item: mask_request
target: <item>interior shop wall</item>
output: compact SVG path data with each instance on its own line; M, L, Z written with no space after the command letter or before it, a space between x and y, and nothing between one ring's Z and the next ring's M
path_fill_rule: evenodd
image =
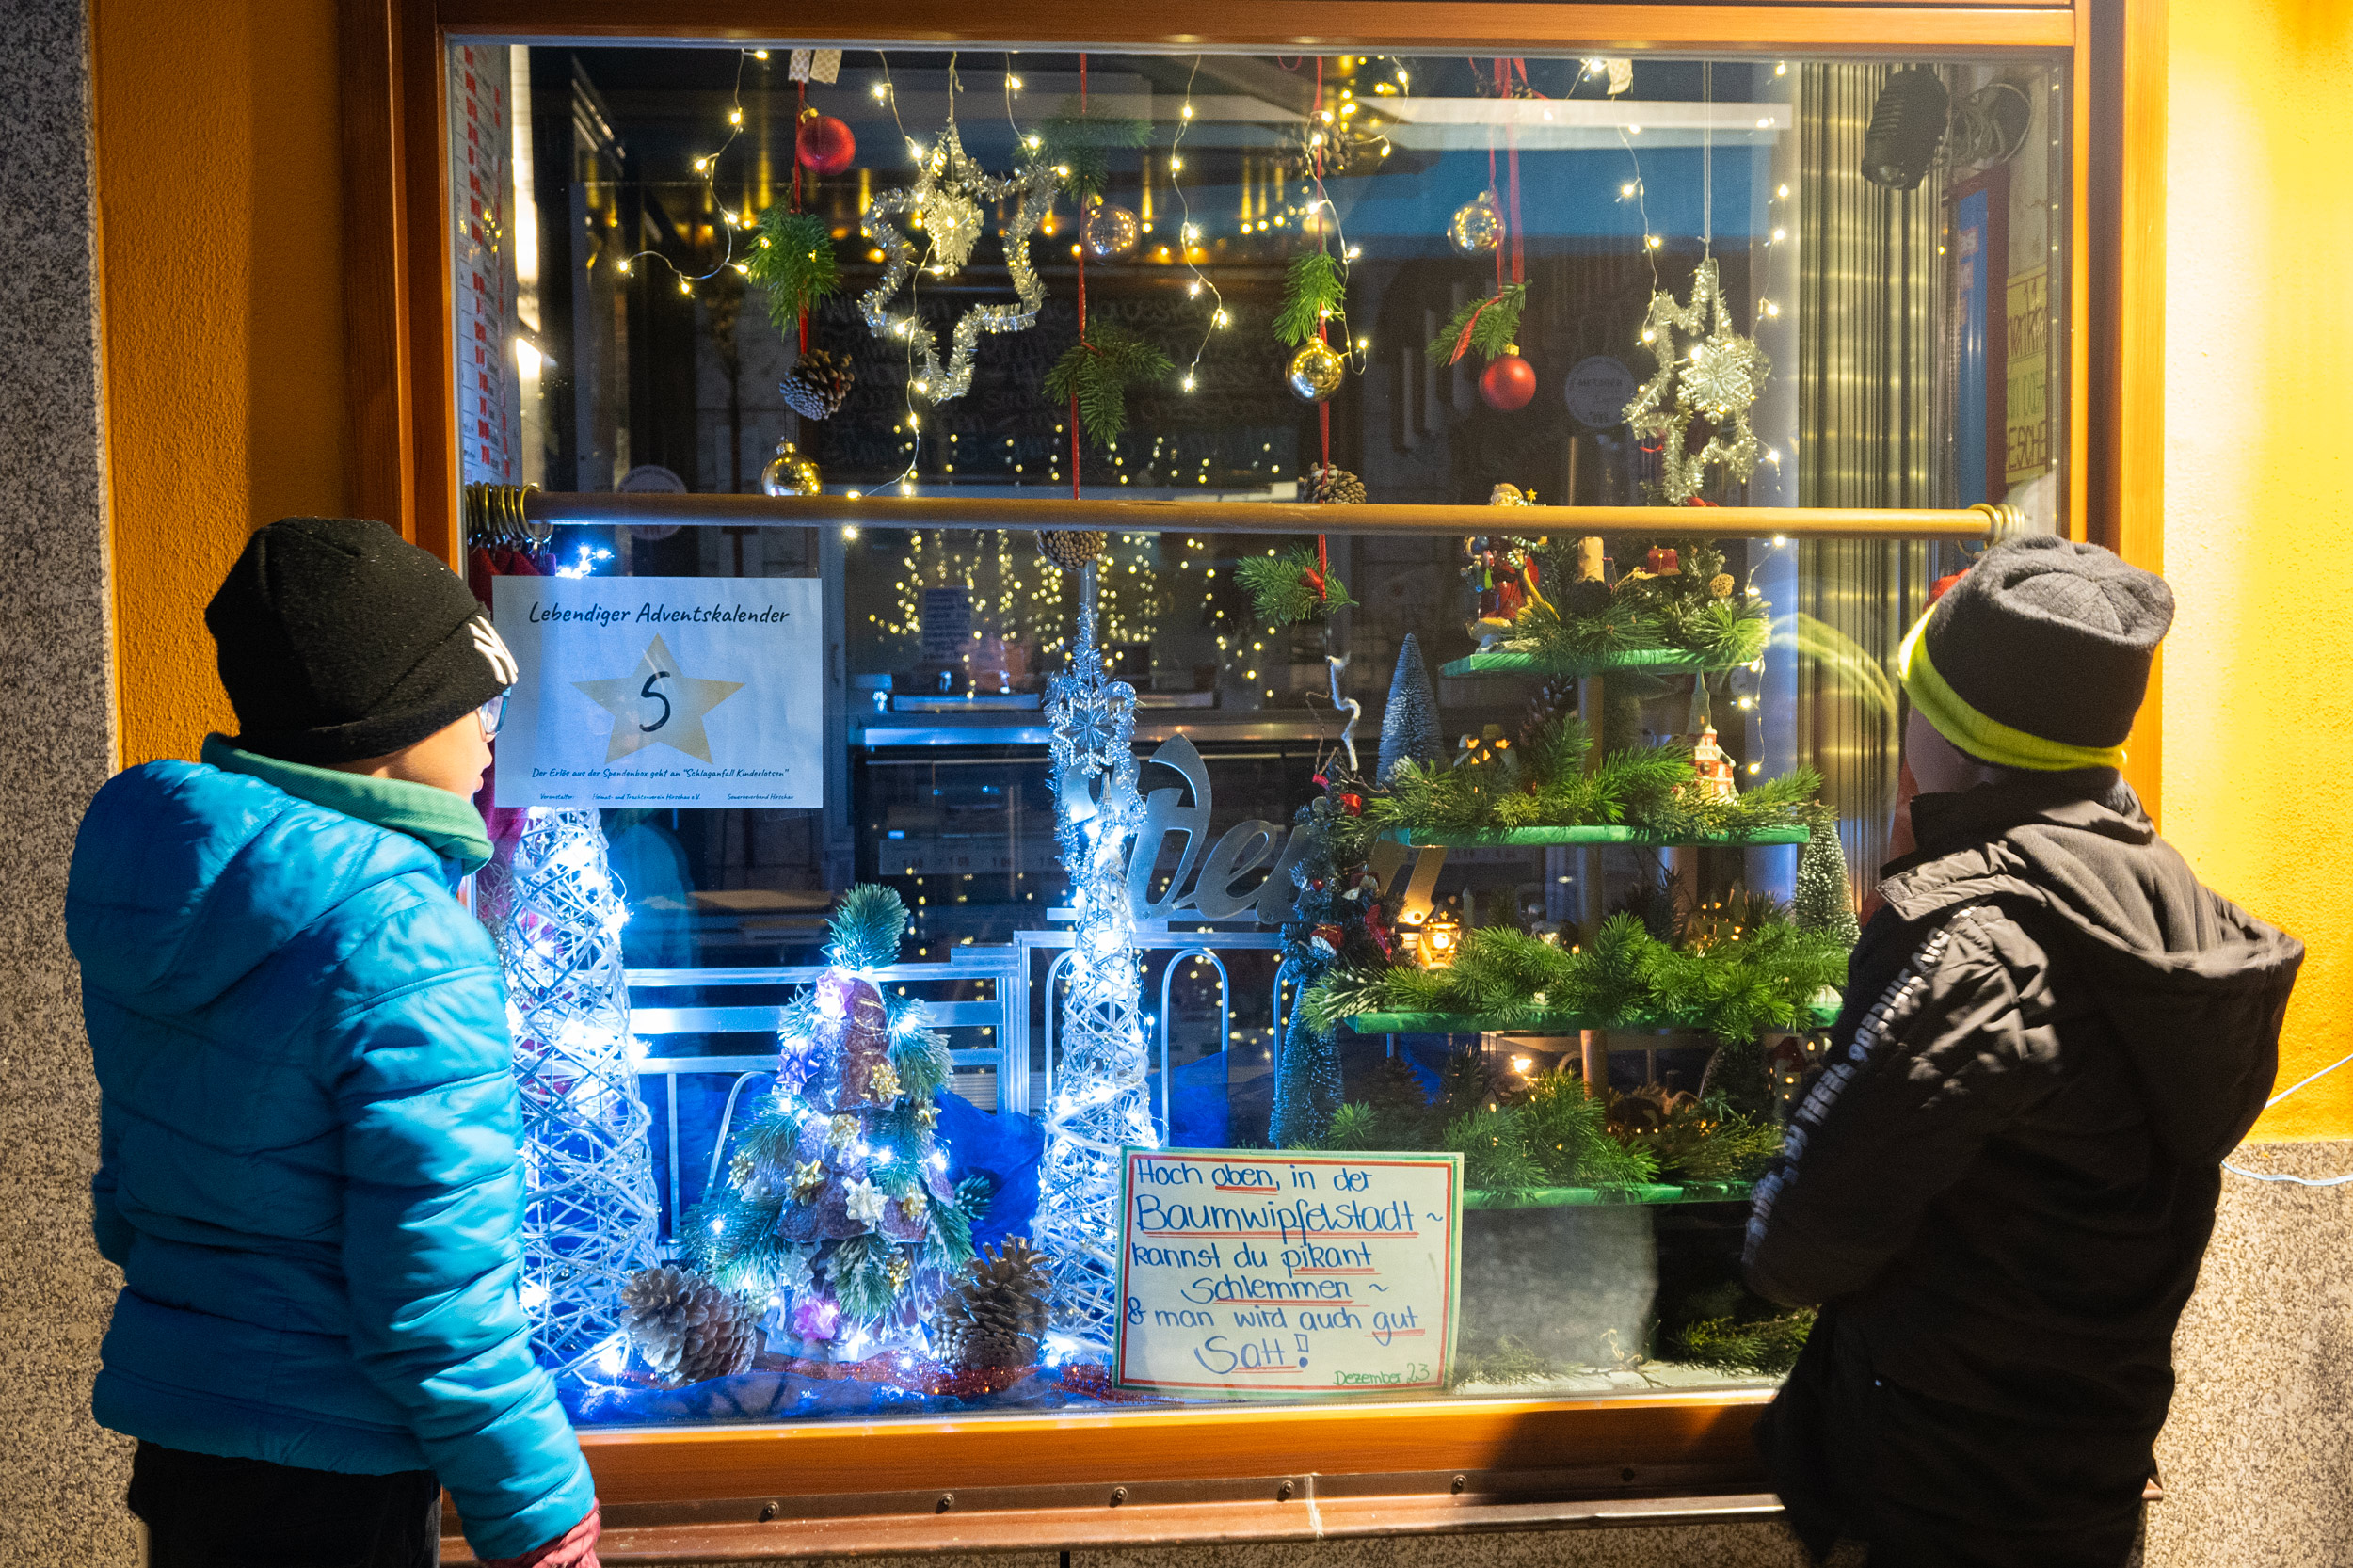
M203 605L253 527L284 515L343 513L345 484L335 5L328 0L94 0L95 108L122 765L166 757L194 758L208 729L234 730L202 621Z
M2353 97L2353 10L2336 0L2201 0L2169 6L2167 202L2165 567L2181 606L2164 660L2164 829L2211 885L2304 938L2308 954L2288 1018L2281 1088L2353 1049L2353 863L2343 807L2353 740L2353 627L2341 584L2353 543L2353 456L2328 426L2353 357L2353 311L2342 269L2353 248L2353 185L2345 177L2341 137L2329 133ZM2258 1125L2257 1140L2353 1135L2353 1065L2282 1102Z

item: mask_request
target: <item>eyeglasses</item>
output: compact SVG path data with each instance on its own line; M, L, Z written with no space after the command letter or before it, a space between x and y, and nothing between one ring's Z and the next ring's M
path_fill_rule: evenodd
M488 742L495 739L503 726L507 707L508 692L504 691L481 706L476 712L484 740Z

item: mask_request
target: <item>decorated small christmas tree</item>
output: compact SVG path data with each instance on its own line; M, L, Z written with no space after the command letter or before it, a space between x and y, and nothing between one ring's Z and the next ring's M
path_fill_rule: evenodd
M1791 912L1793 921L1800 929L1833 936L1850 948L1859 940L1860 933L1844 857L1836 831L1834 812L1823 805L1812 812L1809 839L1801 852L1793 890Z
M1296 889L1291 916L1282 928L1281 984L1294 987L1273 1085L1269 1141L1277 1147L1320 1147L1343 1099L1335 1025L1297 1004L1342 957L1358 964L1386 962L1395 944L1379 900L1379 883L1364 868L1369 836L1361 787L1354 779L1318 777L1327 792L1298 814L1309 831L1306 851L1290 869Z
M1446 753L1434 691L1416 637L1408 632L1401 648L1383 717L1377 765L1378 781L1385 783L1400 760L1427 763L1440 760Z
M856 1360L885 1349L920 1347L924 1318L947 1279L971 1257L970 1224L946 1175L946 1154L936 1145L936 1096L951 1066L944 1038L929 1030L921 1002L885 994L870 974L895 960L908 917L897 893L865 885L846 893L831 922L827 973L788 1007L779 1032L781 1050L775 1089L738 1138L727 1187L691 1211L681 1236L691 1264L722 1288L771 1302L776 1325L770 1343L810 1360Z

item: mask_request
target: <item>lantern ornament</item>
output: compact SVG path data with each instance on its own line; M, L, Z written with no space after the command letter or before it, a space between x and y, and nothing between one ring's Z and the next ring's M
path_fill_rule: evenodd
M1438 969L1451 968L1462 941L1462 928L1458 920L1449 915L1433 913L1414 929L1410 939L1415 960L1423 969Z

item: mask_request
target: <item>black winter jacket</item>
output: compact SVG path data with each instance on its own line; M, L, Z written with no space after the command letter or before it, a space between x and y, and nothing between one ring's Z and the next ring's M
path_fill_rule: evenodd
M1913 803L1916 853L1886 868L1883 909L1863 933L1827 1064L1791 1121L1785 1155L1757 1189L1745 1256L1752 1288L1783 1304L1825 1304L1822 1355L1867 1358L1868 1376L2000 1423L2148 1438L2162 1422L2171 1391L2170 1340L2213 1225L2221 1160L2252 1125L2274 1079L2281 1019L2302 953L2301 944L2202 888L2112 771L1995 783Z

